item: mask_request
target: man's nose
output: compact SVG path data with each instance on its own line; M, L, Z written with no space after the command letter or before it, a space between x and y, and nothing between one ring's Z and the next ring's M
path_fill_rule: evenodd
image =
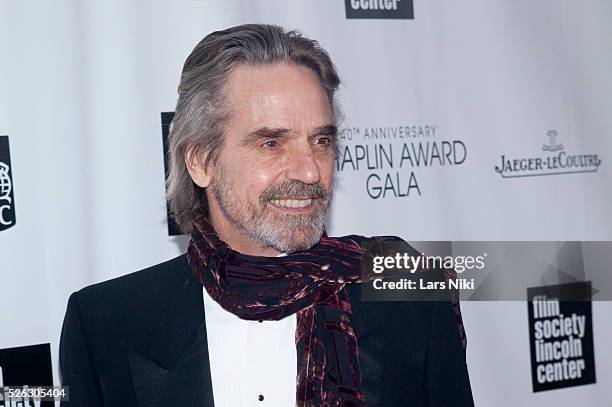
M313 184L320 181L320 172L319 163L318 163L310 145L294 148L288 158L288 163L287 178L297 180L307 184Z

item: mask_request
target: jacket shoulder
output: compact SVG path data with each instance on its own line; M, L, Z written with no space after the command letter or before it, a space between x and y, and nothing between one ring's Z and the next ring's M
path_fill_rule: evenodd
M78 291L76 293L80 300L95 300L100 298L107 299L114 297L121 297L126 294L134 295L140 292L154 291L163 287L168 288L166 284L172 284L183 277L188 266L186 253L161 263L118 277L84 287Z
M131 330L139 320L145 323L158 315L175 300L183 294L186 285L194 285L195 278L191 272L185 253L172 259L129 274L85 287L73 293L69 302L73 302L77 307L85 325L90 329L98 332Z

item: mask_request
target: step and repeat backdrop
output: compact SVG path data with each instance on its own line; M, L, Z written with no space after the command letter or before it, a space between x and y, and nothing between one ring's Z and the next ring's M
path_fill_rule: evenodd
M593 241L612 241L612 3L607 0L472 0L460 1L404 0L196 0L0 1L0 384L59 384L58 344L69 293L93 283L127 274L184 253L189 238L179 235L167 216L164 181L164 143L177 98L176 90L183 61L198 41L212 31L250 22L270 23L301 30L330 52L343 80L340 99L344 115L340 154L336 162L336 190L328 225L329 234L398 235L409 241L549 241L547 267L588 262ZM541 300L559 279L530 287L521 298L461 302L468 339L467 356L475 402L479 406L607 406L612 401L612 301L570 303ZM600 274L612 273L609 263L599 262ZM569 327L558 335L551 334L558 325Z

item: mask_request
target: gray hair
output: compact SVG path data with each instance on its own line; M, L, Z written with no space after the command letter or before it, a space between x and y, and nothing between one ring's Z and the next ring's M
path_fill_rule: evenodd
M308 67L318 75L329 99L334 121L338 121L339 107L333 96L340 85L340 79L328 54L317 42L306 37L298 31L286 31L277 25L247 24L211 33L199 42L185 61L178 89L179 96L170 130L168 156L169 169L166 180L167 194L171 213L183 233L191 233L193 219L200 213L208 213L208 206L204 189L195 184L189 175L185 162L185 155L191 147L193 154L207 153L203 166L216 163L223 140L225 124L230 116L229 108L224 104L223 88L231 70L242 63L255 65L288 62Z

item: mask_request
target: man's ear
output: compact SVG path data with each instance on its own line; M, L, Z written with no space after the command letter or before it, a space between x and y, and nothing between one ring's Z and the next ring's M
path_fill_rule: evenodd
M187 150L184 158L187 169L193 181L202 188L205 188L209 186L212 179L212 172L209 166L205 168L205 164L208 152L204 152L200 149L194 146L190 146Z

